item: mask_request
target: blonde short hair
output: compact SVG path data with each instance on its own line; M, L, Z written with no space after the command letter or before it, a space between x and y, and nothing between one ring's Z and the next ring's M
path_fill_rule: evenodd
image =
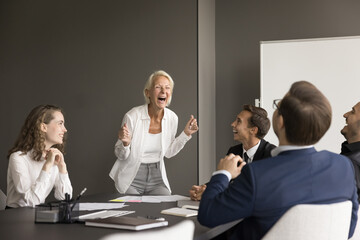
M153 72L148 79L145 84L143 92L144 98L146 103L149 104L150 102L149 98L146 95L146 90L150 90L153 85L156 78L160 76L166 77L169 80L171 89L171 93L173 92L174 84L174 82L169 74L162 70L158 70L158 71ZM172 97L172 93L166 105L167 106L169 106L171 102Z

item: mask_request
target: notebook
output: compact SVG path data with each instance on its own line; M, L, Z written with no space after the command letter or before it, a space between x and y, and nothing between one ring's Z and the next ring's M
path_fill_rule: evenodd
M177 202L177 206L181 208L191 209L198 210L199 208L200 201L186 200L180 200L178 201Z
M174 207L175 208L166 209L161 211L162 214L165 214L179 216L186 217L197 216L198 212L197 210L193 210L184 208Z
M120 229L133 230L137 231L147 229L160 227L167 226L169 222L165 221L162 221L143 218L129 217L108 217L110 218L100 219L86 220L85 225L88 226L100 227L109 228L115 228Z

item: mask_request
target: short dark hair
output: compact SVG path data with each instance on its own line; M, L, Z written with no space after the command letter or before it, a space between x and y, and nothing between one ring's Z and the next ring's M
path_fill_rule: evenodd
M279 108L279 114L283 116L283 118L287 139L290 143L298 145L312 145L319 141L329 128L331 123L332 115L331 105L326 97L312 84L306 81L300 81L293 83L289 91L281 101Z
M252 115L248 120L248 127L257 127L258 131L256 135L257 138L262 139L268 132L270 128L270 121L268 117L267 111L265 109L251 105L243 105L243 110L248 111L253 114Z

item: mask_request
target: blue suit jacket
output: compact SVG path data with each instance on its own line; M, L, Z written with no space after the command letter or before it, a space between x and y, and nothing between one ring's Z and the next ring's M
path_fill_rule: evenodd
M294 150L282 152L278 156L249 164L244 167L241 174L230 185L227 177L223 174L214 175L209 182L200 202L198 217L199 222L205 226L212 227L239 219L245 218L233 232L231 239L261 239L266 233L287 210L296 204L322 204L339 202L347 200L351 200L353 204L351 224L349 238L353 234L357 219L358 202L353 167L349 159L343 156L326 151L318 152L313 148L298 150Z

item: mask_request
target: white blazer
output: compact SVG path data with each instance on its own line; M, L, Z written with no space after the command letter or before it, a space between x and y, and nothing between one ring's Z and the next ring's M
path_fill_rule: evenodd
M132 139L130 145L125 147L120 139L115 143L115 154L117 158L110 172L109 176L114 180L116 189L121 193L124 194L133 181L141 164L141 157L143 153L143 147L145 139L145 134L149 131L150 123L150 118L148 112L148 105L146 104L131 109L130 111L126 113L123 119L122 126L125 122L132 136ZM175 138L177 132L178 122L178 117L174 112L167 108L164 108L164 115L162 121L162 130L161 134L162 148L160 159L160 166L163 182L169 190L171 192L170 186L167 178L164 161L164 157L169 158L174 156L183 148L187 141L191 139L191 136L187 136L183 131L179 136Z

